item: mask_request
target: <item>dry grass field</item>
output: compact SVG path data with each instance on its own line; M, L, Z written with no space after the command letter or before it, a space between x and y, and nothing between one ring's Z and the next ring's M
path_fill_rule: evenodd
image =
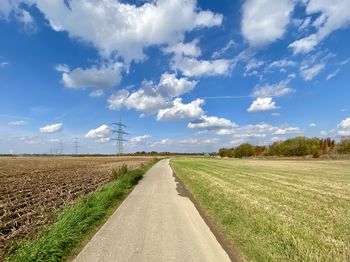
M174 159L171 164L177 175L184 183L208 214L216 223L247 260L254 261L350 261L350 161L257 160Z
M88 194L113 179L111 171L125 163L130 168L135 168L152 160L150 157L13 157L0 157L0 260L6 250L15 241L26 235L34 234L41 226L49 223L53 218L53 214L67 206L79 197Z

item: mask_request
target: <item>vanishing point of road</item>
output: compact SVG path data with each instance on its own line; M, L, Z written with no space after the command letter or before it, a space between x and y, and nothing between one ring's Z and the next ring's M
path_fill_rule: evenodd
M145 176L108 220L78 255L74 261L79 262L97 261L134 262L150 261L154 262L173 261L218 261L223 262L231 260L210 230L189 198L181 196L177 191L177 186L168 159L159 161Z

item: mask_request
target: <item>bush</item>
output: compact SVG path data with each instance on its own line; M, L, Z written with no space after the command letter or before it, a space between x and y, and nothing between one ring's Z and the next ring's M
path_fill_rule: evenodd
M234 157L238 158L247 157L251 156L255 154L255 151L254 146L248 143L244 143L234 149L233 152Z
M350 153L350 138L345 138L347 139L342 139L340 143L338 143L336 148L337 152L341 154L345 154Z
M267 147L265 146L254 146L250 144L246 143L239 146L235 148L221 148L219 151L219 155L222 157L234 157L239 158L244 157L248 157L253 155L257 156L261 155L276 156L283 156L287 157L296 156L305 156L310 155L316 158L320 157L320 156L334 151L336 147L338 153L350 153L350 139L344 139L336 146L335 141L329 138L325 139L313 138L300 137L296 137L284 141L276 142Z

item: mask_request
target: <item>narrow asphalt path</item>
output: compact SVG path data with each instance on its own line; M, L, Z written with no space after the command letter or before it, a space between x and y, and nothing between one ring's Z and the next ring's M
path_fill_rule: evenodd
M176 183L169 165L169 160L162 160L149 170L145 176L121 205L79 254L74 261L102 261L135 262L150 261L155 262L162 261L218 261L222 262L230 261L229 257L221 246L200 215L192 202L188 198L180 196L176 189Z

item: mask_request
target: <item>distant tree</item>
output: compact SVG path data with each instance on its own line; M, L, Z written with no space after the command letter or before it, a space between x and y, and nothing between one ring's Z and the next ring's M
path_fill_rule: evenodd
M337 144L336 148L338 153L342 154L346 154L350 153L350 138L344 138Z
M233 152L234 157L239 158L253 156L255 153L254 146L248 143L244 143L234 149Z
M254 154L255 156L259 156L263 154L266 150L266 146L255 146L254 148L255 152Z

